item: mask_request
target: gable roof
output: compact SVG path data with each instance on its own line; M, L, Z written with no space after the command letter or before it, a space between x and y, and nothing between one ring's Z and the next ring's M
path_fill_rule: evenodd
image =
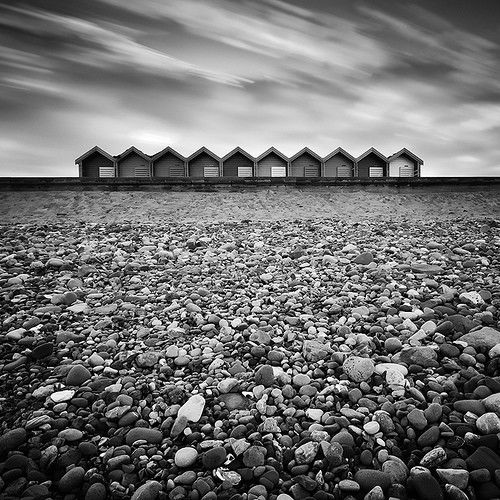
M255 158L247 152L240 147L238 146L224 156L222 159L223 162L227 160L229 158L233 156L237 153L240 153L252 161L255 161Z
M270 147L270 148L257 157L256 158L257 162L268 156L273 153L275 154L287 162L289 161L287 157L282 153L275 148L274 147Z
M421 159L406 148L402 148L402 149L392 155L388 158L388 162L389 161L393 160L405 154L406 155L412 159L418 164L421 165L423 164L423 160Z
M138 149L134 146L129 147L129 148L119 155L115 157L117 161L119 161L123 159L133 153L135 153L140 156L144 159L148 161L152 158Z
M316 153L309 148L308 147L304 147L304 148L291 157L290 156L290 161L293 161L304 154L308 154L314 158L321 162L322 158Z
M200 155L200 154L205 153L215 159L219 162L221 161L221 158L219 157L207 148L204 146L200 148L187 158L188 162Z
M96 145L75 160L75 164L79 164L80 163L88 157L95 153L99 153L100 154L111 161L114 162L115 158L111 155Z
M323 158L323 161L326 161L338 154L341 154L353 162L355 162L356 158L350 154L340 146Z
M369 155L373 153L385 162L387 163L388 161L388 159L381 153L373 147L372 147L369 149L357 158L356 161L358 162Z
M155 161L160 158L164 156L165 154L170 153L183 161L187 160L186 159L185 157L175 150L169 146L168 146L151 157L152 160Z

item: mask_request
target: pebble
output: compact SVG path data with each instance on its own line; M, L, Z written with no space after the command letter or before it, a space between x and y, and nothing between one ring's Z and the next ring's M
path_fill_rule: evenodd
M174 461L177 466L182 468L189 467L195 463L198 457L198 453L196 449L191 447L185 447L179 449L175 454Z
M362 382L367 380L371 377L375 370L375 366L373 362L370 358L365 358L357 356L351 356L346 359L343 364L343 370L350 380L354 382Z
M499 249L498 229L495 220L438 221L367 219L360 222L319 218L308 220L231 222L204 221L154 224L54 223L3 227L0 280L8 309L2 318L0 369L2 424L0 447L2 495L12 498L118 498L267 499L359 497L368 500L387 498L447 498L463 500L462 489L476 499L498 496L500 414Z

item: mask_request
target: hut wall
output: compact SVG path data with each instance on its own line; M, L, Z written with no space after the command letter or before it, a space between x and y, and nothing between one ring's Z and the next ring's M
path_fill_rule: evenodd
M415 169L416 165L414 161L404 156L402 156L393 160L389 163L389 177L415 177Z
M271 177L275 176L277 177L286 176L286 172L287 162L283 159L274 153L271 153L265 157L258 162L257 167L257 177ZM277 175L282 173L284 171L284 175Z
M324 164L324 177L354 177L354 162L348 158L341 154L337 154L327 160Z
M191 160L188 165L188 173L189 177L199 177L214 176L213 173L216 172L215 176L219 176L219 162L208 154L203 152L199 155Z
M319 177L321 174L321 162L308 153L304 153L291 162L290 172L290 176L295 177Z
M240 174L250 171L253 176L253 172L254 162L250 159L241 153L239 151L223 162L223 176L228 177L233 177L244 176Z
M114 165L113 161L110 160L104 156L97 152L82 160L82 177L99 177L99 167L113 167Z
M358 163L358 177L362 178L366 178L370 177L370 167L382 167L383 176L387 176L387 166L386 162L375 154L371 152L369 155L362 159Z
M185 177L185 165L183 160L179 158L175 155L169 152L168 152L160 158L154 162L153 167L153 176L158 177Z
M145 159L136 153L133 152L118 162L118 177L149 177L149 162Z

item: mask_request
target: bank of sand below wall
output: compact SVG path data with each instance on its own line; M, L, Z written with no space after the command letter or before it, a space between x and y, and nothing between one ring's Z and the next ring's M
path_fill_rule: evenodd
M178 193L170 198L176 207L159 211L168 196L148 193L41 193L2 194L2 201L15 199L0 230L1 331L0 336L0 497L7 499L234 499L326 499L483 499L499 497L500 367L500 225L495 216L499 203L487 195L409 197L356 194L334 201L285 196L275 199L256 193L201 193ZM332 207L349 207L349 216L324 217ZM369 202L362 210L351 201Z
M499 190L487 191L461 191L452 187L447 191L434 191L430 188L400 191L394 188L362 189L324 188L320 187L305 189L277 187L272 189L257 188L248 190L184 191L153 192L143 191L116 192L96 191L36 191L0 192L0 218L4 223L21 222L51 222L58 221L109 222L214 221L239 220L281 220L335 217L351 220L371 218L399 219L403 218L424 219L450 219L462 217L500 217L500 194Z

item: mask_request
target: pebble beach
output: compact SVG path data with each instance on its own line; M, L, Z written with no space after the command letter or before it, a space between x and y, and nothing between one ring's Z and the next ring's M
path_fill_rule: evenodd
M240 195L189 193L201 215L194 217L179 193L173 195L176 206L163 202L163 218L152 207L164 193L119 193L105 194L115 209L106 211L104 202L92 211L92 200L103 193L76 194L2 193L0 252L1 317L0 364L0 499L262 500L441 500L500 499L500 209L497 192L485 193L431 193L427 196L351 193L294 199L286 193L263 202L264 195ZM335 211L336 204L364 196L368 204Z

